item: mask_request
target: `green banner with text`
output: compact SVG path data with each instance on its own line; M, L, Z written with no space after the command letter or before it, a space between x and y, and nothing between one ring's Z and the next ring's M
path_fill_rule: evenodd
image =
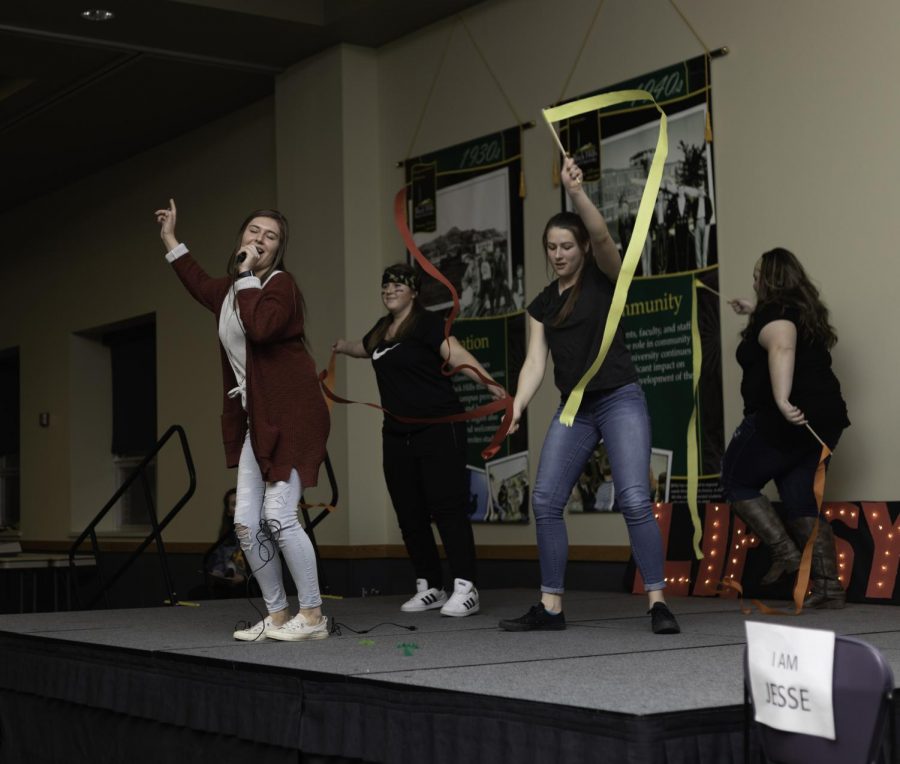
M525 352L523 205L520 193L521 173L521 135L518 126L406 161L406 178L411 187L409 217L417 246L454 286L460 298L460 315L453 327L453 335L479 361L493 378L513 394ZM529 502L527 424L524 416L519 431L505 440L500 452L486 464L479 454L499 427L500 414L467 422L469 488L469 515L474 522L505 523L527 522ZM447 288L426 276L419 297L428 309L446 313L453 303ZM458 374L453 383L466 410L490 401L490 395L482 385Z

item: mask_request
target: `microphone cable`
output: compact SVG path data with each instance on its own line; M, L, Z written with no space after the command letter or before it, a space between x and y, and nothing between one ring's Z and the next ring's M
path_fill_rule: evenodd
M247 564L249 571L246 583L246 598L251 607L255 610L263 624L268 614L264 614L255 604L252 597L251 584L258 571L262 569L274 559L279 553L277 544L281 534L281 523L277 520L261 519L255 537L256 542L259 546L259 556L263 563L255 572L247 559ZM239 620L234 627L235 631L249 628L253 625L245 620ZM265 635L265 626L260 632L252 641L256 641Z

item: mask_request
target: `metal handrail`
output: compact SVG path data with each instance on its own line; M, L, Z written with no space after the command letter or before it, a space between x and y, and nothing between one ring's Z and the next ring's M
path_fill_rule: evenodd
M327 593L329 589L325 575L323 566L314 532L314 528L337 506L339 496L336 478L330 458L326 450L324 464L332 493L328 508L324 508L311 520L308 508L302 505L302 494L301 498L301 507L300 511L304 522L304 528L311 542L316 560L320 590Z
M332 493L330 501L328 503L329 507L323 508L311 521L307 507L302 507L301 511L304 519L305 529L308 533L316 526L332 511L337 507L339 495L335 474L328 454L326 450L324 464ZM304 499L301 494L301 501Z
M70 583L75 574L75 557L81 544L89 537L100 580L100 589L87 606L92 608L102 595L105 605L109 607L108 591L151 543L156 542L169 605L177 605L178 601L169 567L161 534L165 528L191 498L196 488L196 475L185 431L180 425L172 425L159 440L153 450L148 453L73 543L69 551ZM98 525L134 482L142 479L148 509L151 531L109 580L105 579L99 560L100 551L96 531ZM174 434L178 435L189 476L189 486L185 493L161 521L157 519L155 506L145 472L146 468ZM76 603L78 598L76 587Z

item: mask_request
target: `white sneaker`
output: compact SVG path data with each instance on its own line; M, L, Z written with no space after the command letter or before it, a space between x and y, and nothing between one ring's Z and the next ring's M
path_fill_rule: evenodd
M284 641L296 641L314 639L323 639L329 636L327 616L322 616L316 624L310 624L300 612L280 628L266 635L273 639Z
M447 600L447 596L445 591L434 588L429 588L428 583L426 579L416 579L417 593L402 605L400 609L404 612L423 612L429 610L438 608L445 604Z
M248 628L233 631L233 638L242 641L260 641L264 640L280 628L274 624L271 616L266 616L265 619Z
M454 580L454 592L446 603L441 609L441 614L446 616L461 617L470 615L479 612L479 594L473 583L464 579L458 578Z

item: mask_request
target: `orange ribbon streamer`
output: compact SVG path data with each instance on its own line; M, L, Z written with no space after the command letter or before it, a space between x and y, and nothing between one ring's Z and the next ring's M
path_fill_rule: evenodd
M344 399L334 393L335 367L336 354L332 353L327 369L320 373L319 378L330 411L333 402L348 404L358 403L382 411L398 421L410 424L435 424L456 422L479 418L501 411L505 412L498 428L488 446L480 453L485 461L490 459L499 451L512 423L512 410L513 398L507 394L503 399L497 399L460 414L431 418L413 418L397 415L377 404ZM406 222L406 190L404 186L396 195L394 202L394 215L395 223L409 251L423 270L446 287L451 295L453 306L444 323L444 339L449 342L451 328L460 311L459 296L453 285L420 251ZM496 382L487 377L472 365L464 364L451 368L446 360L441 367L441 374L450 377L466 369L473 372L484 385L498 386Z

